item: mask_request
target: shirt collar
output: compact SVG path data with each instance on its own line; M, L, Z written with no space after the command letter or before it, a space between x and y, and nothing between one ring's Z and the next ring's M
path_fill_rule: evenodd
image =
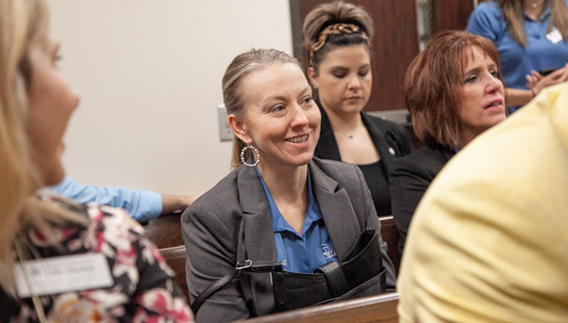
M543 13L539 16L539 21L542 20L544 20L550 16L550 12L551 12L550 6L547 6ZM524 12L524 16L525 20L534 21L529 15Z
M261 182L268 201L273 227L273 231L276 232L291 231L295 233L295 231L284 219L275 202L260 173L255 166L255 169ZM307 190L308 204L305 218L302 230L302 236L312 223L322 219L321 213L317 201L313 192L309 167L308 166L307 177Z

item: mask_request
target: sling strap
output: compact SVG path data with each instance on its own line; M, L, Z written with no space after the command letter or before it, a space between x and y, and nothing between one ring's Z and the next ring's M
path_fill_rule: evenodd
M330 287L333 293L333 297L338 297L344 294L349 291L349 287L343 271L340 266L338 262L333 261L326 264L318 268L315 272L321 271L325 276Z
M361 234L348 253L346 260L341 262L330 262L316 269L313 274L294 273L282 270L282 262L266 261L253 261L249 259L237 263L233 272L222 277L198 295L191 305L192 311L196 314L203 302L234 279L238 274L240 279L250 278L248 274L261 273L270 273L277 311L289 310L322 303L322 302L352 298L358 295L368 296L384 292L385 284L386 270L382 264L378 233L375 229L368 229Z
M211 285L201 292L191 304L191 308L194 314L196 314L198 310L206 299L229 283L242 271L254 273L277 272L282 270L282 263L278 262L258 261L245 260L245 261L237 263L234 272L226 275L216 281Z

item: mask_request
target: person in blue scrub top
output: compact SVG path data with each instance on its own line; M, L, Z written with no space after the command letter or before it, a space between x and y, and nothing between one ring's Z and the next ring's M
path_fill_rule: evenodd
M182 215L182 229L186 249L188 290L192 304L200 293L223 277L234 272L237 261L251 260L253 264L259 261L280 262L287 272L310 274L323 265L344 260L360 234L370 228L379 231L380 256L386 273L385 286L373 290L394 291L396 282L394 268L387 255L387 246L380 236L380 225L371 194L361 171L356 165L314 158L314 151L319 138L321 114L312 97L312 90L297 60L286 53L275 50L254 49L236 57L228 67L222 82L224 102L229 114L228 121L235 136L233 148L232 166L236 168L215 186L195 201ZM226 322L273 313L277 310L270 273L266 272L248 279L234 279L206 300L195 315L198 322ZM361 265L360 272L370 272L370 268ZM366 281L375 287L376 281Z
M528 102L545 87L567 81L568 77L568 69L566 65L568 61L568 0L497 0L484 2L475 8L469 19L467 28L469 32L485 37L494 42L499 52L502 66L502 71L507 89L507 103L512 113ZM556 70L545 76L538 72Z
M66 176L63 181L57 185L45 187L49 190L72 199L77 203L95 202L106 205L123 208L136 220L142 223L158 217L165 214L169 214L186 208L195 200L195 196L186 196L164 195L151 191L142 189L134 190L121 187L103 187L83 185L79 184Z

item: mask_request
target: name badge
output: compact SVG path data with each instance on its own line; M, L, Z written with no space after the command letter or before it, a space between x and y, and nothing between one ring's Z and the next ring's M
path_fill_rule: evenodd
M25 261L25 267L29 281L33 288L33 292L38 296L62 293L65 292L107 287L112 286L113 281L106 257L100 253L90 253L86 254L66 256ZM23 272L23 267L19 262L15 266L15 274L18 296L22 298L30 297L31 294Z
M563 40L562 36L558 29L555 26L546 36L546 38L552 42L554 44L555 44Z

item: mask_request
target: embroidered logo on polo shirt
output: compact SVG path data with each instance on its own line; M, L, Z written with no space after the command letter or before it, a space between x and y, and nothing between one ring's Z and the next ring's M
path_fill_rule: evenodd
M331 243L325 243L321 245L323 255L324 255L327 260L336 256L336 253Z
M556 27L553 27L551 31L546 35L546 38L552 42L554 44L555 44L563 40L562 34L559 31Z

